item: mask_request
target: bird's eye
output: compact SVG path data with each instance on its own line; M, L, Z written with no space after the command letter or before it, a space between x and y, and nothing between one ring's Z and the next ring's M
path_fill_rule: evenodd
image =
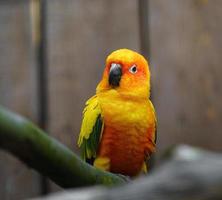
M129 72L133 74L137 73L137 67L138 66L134 65L130 67Z

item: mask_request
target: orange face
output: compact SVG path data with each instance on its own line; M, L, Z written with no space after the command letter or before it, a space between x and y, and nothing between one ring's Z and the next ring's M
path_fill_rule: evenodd
M148 64L143 56L131 50L125 49L121 49L113 52L107 57L105 71L104 69L103 77L97 88L97 92L108 90L115 90L119 93L123 95L128 96L146 98L149 96L150 84L150 74Z

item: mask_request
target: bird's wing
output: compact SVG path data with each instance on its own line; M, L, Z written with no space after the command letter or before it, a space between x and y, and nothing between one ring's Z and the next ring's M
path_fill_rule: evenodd
M155 109L151 101L149 99L151 109L153 113L154 118L155 128L153 140L153 143L156 144L157 138L157 121Z
M95 95L86 102L86 106L83 112L83 118L82 122L81 129L78 140L78 145L81 149L81 153L82 157L84 160L91 159L96 157L96 154L103 129L103 122L101 114L101 109L99 105L98 99L99 98Z

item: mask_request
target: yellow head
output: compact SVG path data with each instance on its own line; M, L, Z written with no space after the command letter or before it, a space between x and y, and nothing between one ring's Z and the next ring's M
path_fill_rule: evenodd
M116 90L120 95L124 95L125 97L129 97L148 98L150 94L150 73L148 64L146 60L143 56L138 53L128 49L120 49L113 52L107 57L106 61L106 65L101 82L99 84L97 87L97 93L109 90Z

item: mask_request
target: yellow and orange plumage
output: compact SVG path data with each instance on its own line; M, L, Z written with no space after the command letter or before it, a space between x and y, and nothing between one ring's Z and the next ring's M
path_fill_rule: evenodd
M150 73L148 64L143 56L133 51L126 49L120 49L112 53L107 57L106 64L102 79L98 85L96 91L96 95L89 99L83 112L83 119L80 133L78 143L82 150L83 159L94 159L93 165L98 168L115 173L131 176L136 176L142 171L146 172L146 168L144 162L155 149L156 137L156 119L154 107L149 99L150 95Z

